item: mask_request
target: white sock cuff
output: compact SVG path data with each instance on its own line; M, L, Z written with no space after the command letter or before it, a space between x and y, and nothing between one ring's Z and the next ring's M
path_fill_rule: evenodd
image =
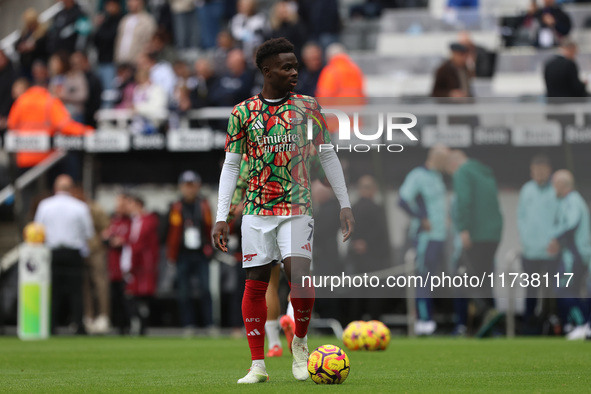
M307 342L307 335L306 335L302 338L300 338L295 335L294 336L294 340L296 340L300 342Z
M264 369L266 369L265 363L264 359L260 359L262 360L253 360L252 362L252 366L258 366Z

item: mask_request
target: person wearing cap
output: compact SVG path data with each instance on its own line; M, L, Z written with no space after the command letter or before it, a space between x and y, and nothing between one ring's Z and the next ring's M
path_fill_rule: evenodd
M199 195L201 183L200 175L192 171L184 171L179 178L179 188L182 198L171 205L166 226L166 234L167 256L169 263L176 264L177 274L179 305L181 322L187 334L191 333L196 325L192 295L192 278L196 276L199 281L199 291L201 303L201 324L207 327L211 327L213 323L212 316L212 304L209 286L209 260L213 252L209 235L212 227L212 216L211 209L207 200Z
M471 87L471 75L467 65L469 54L469 48L459 43L454 43L450 45L451 57L442 64L437 70L435 76L435 80L432 92L432 97L445 98L464 98L472 96Z

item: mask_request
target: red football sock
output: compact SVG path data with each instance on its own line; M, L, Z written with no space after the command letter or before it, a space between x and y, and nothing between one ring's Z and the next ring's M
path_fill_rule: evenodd
M295 330L295 334L298 338L302 338L307 335L308 327L309 325L315 298L315 289L312 285L305 287L298 283L290 283L291 291L291 302L294 310Z
M268 286L267 282L252 280L246 280L245 289L242 302L242 311L244 324L246 329L247 337L251 353L251 360L264 360L264 355L265 325L267 314L267 308L265 296Z

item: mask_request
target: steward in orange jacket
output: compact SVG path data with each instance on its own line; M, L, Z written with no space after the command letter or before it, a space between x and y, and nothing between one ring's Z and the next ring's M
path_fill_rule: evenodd
M339 44L334 44L328 47L327 52L328 62L321 73L317 84L316 97L321 105L326 108L336 108L344 106L361 106L366 104L364 89L364 76L361 70L344 51L344 48ZM338 128L338 124L334 116L327 117L327 125L330 132L336 132Z
M87 131L93 129L80 123L73 121L63 103L57 98L51 95L46 88L38 86L34 86L27 89L15 102L12 107L8 117L8 129L18 133L25 133L48 134L50 137L57 133L69 135L82 135ZM18 168L29 168L37 165L49 156L52 152L19 152L15 155Z

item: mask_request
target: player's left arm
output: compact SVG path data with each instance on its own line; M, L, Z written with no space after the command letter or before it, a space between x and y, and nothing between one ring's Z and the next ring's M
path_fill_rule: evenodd
M318 111L316 114L316 119L314 123L314 138L313 142L317 147L319 159L327 179L331 186L340 204L341 210L340 214L341 228L343 235L343 242L346 242L351 236L354 230L355 222L348 194L345 180L341 164L335 151L330 144L330 138L323 115Z

